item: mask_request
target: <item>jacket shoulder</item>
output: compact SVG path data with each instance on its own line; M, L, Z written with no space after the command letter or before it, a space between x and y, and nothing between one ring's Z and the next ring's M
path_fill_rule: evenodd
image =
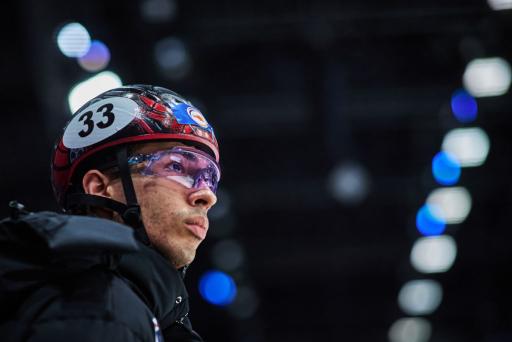
M90 217L65 215L49 212L40 212L0 221L0 299L2 306L0 313L0 336L10 336L9 341L21 341L30 336L36 341L49 340L59 341L65 334L67 340L90 341L108 340L115 341L125 340L121 336L132 336L126 340L154 340L154 331L151 312L117 272L117 261L120 255L139 251L131 228L111 221ZM51 334L56 334L57 338L50 338Z
M18 321L22 326L23 335L30 341L59 340L90 341L148 341L155 340L153 316L149 309L133 291L124 280L111 270L96 267L67 278L58 280L34 292L17 312Z
M107 251L112 252L130 252L138 250L133 230L127 226L110 220L94 217L58 214L54 212L39 212L26 214L16 218L7 218L0 221L0 243L8 243L12 246L27 247L46 250L56 254L67 253L94 253Z

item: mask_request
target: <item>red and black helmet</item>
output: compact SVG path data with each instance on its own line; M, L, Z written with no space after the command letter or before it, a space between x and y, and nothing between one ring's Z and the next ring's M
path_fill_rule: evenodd
M208 153L218 162L219 158L219 148L213 129L198 109L193 106L190 102L174 92L161 87L145 85L128 85L105 92L86 103L74 114L65 127L54 147L51 165L51 180L55 196L59 204L66 210L68 193L72 191L75 179L75 174L82 166L96 157L118 147L137 142L162 141L181 141L194 145Z

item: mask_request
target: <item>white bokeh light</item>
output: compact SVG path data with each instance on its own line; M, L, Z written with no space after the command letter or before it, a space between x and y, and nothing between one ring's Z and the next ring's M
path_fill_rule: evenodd
M59 31L57 35L57 44L60 50L65 56L74 58L84 56L88 51L90 47L91 43L91 39L89 34L86 28L82 25L78 23L70 23L63 26Z
M175 0L143 0L140 5L141 13L142 17L147 21L153 23L163 23L172 20L177 14L177 5Z
M192 61L188 50L182 40L173 37L169 37L161 40L156 43L154 49L154 54L157 64L165 77L175 80L181 79L188 74L192 67Z
M434 273L445 272L451 268L455 260L457 252L456 244L453 238L447 235L423 237L416 240L411 251L410 260L413 267L418 271L424 273Z
M122 82L118 75L109 71L104 71L84 81L79 83L72 88L68 96L68 103L72 114L88 101L98 95L108 90L121 86Z
M328 180L328 188L334 198L335 198L342 203L352 205L361 203L368 195L370 188L370 180L367 170L360 164L353 161L348 161L339 164L332 170Z
M432 191L426 199L427 204L440 208L443 220L449 224L457 224L463 222L471 211L472 201L470 194L466 188L462 187L448 187L446 188L439 188Z
M430 323L424 318L415 317L413 318L402 318L396 321L391 327L389 331L388 336L390 342L426 342L430 339L431 333L432 328Z
M459 128L449 131L445 136L442 143L442 150L453 155L457 160L461 167L472 167L482 165L485 161L489 152L490 146L489 138L485 131L477 127L471 128Z
M245 319L249 318L255 314L258 308L260 301L258 296L256 292L252 288L245 286L241 286L238 290L237 295L233 303L228 308L229 312L234 316L240 319Z
M244 262L245 258L245 254L243 249L241 245L237 241L230 239L226 239L228 240L223 240L216 243L212 250L212 261L215 266L216 267L222 270L231 272L234 271L241 266Z
M503 10L512 9L512 0L488 0L488 3L490 7L494 10Z
M399 294L398 300L400 308L408 315L427 315L435 311L441 303L443 291L441 286L437 281L429 279L422 280L412 280L403 285Z
M469 93L475 97L497 96L505 94L509 89L511 81L511 71L510 66L506 60L498 57L492 58L476 59L467 64L463 77L463 82L464 86Z

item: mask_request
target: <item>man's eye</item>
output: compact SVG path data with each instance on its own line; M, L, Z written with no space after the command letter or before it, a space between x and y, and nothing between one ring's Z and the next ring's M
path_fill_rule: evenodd
M167 170L178 173L182 173L184 169L183 165L181 163L174 161L166 166Z

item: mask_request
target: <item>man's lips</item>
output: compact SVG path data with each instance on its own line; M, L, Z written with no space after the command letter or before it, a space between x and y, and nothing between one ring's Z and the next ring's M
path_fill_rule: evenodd
M198 216L200 217L193 217L185 220L185 224L188 230L192 232L195 236L202 240L204 240L205 239L208 228L208 220L204 217Z

